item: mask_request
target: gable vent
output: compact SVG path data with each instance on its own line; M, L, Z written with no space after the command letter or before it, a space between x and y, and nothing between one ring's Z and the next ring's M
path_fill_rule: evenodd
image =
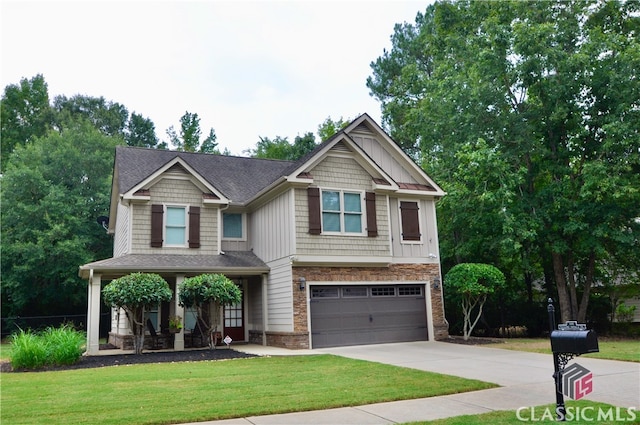
M347 152L351 152L351 150L342 142L337 142L331 149L331 151Z
M175 164L166 171L169 173L173 173L188 174L187 170L181 165L177 163Z
M357 132L372 133L371 129L363 122L352 130L352 131Z

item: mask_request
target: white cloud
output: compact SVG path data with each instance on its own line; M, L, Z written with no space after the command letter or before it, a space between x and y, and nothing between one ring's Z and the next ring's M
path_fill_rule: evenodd
M165 130L171 125L177 126L184 111L199 113L204 134L213 126L221 147L227 147L236 155L256 145L259 136L290 138L312 131L327 117L347 119L366 112L379 121L379 105L368 93L366 78L372 73L369 64L389 48L394 24L414 21L417 12L424 11L430 1L145 1L86 1L80 2L5 0L2 4L2 87L42 72L49 86L50 96L82 94L105 97L154 120L159 138L165 138Z

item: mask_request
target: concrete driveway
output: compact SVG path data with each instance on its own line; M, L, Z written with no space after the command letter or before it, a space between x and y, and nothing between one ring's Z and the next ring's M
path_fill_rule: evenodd
M360 346L298 351L251 345L233 347L237 350L260 355L289 355L330 354L480 380L499 384L499 388L435 397L324 410L254 417L199 423L199 425L295 425L304 424L349 425L388 425L416 421L426 421L460 415L484 413L497 410L521 410L525 420L532 421L528 408L555 403L553 372L553 359L551 355L520 352L480 346L471 346L440 342L410 342L405 343ZM578 357L569 363L578 363L593 373L593 391L583 399L603 402L623 408L623 414L628 407L640 408L640 363L636 363L602 360L585 357ZM539 421L542 412L536 412ZM520 422L514 417L514 423Z
M487 346L473 346L440 342L411 342L406 343L345 347L315 350L342 356L389 364L496 383L504 388L487 391L503 392L511 407L514 400L521 400L527 406L555 402L553 374L553 355L522 352L495 348ZM595 359L584 355L573 359L569 364L577 363L593 372L593 392L584 398L590 400L599 401L622 407L640 406L640 363L636 363Z

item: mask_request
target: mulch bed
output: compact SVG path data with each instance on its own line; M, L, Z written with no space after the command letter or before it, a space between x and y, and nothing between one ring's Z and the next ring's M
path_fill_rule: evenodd
M207 349L183 351L151 352L144 352L140 355L130 354L103 355L93 356L82 356L77 364L61 366L50 366L34 370L14 370L9 362L4 362L0 363L0 372L4 373L9 372L33 372L67 370L112 366L153 363L224 360L242 358L256 357L255 355L239 352L232 349L224 348L218 348L214 350Z
M463 336L451 335L446 339L440 340L440 342L446 342L464 345L480 345L495 344L499 344L505 342L501 339L497 338L477 337L470 336L468 340L464 340Z

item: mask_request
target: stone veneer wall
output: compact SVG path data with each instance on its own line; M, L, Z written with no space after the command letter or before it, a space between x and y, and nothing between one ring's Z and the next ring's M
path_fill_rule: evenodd
M299 278L304 277L307 282L319 281L352 282L388 282L419 281L432 282L436 278L440 278L438 264L394 264L387 267L294 267L293 272L292 288L293 294L294 328L293 332L266 332L267 345L298 349L304 349L309 348L309 338L307 300L307 290L299 290ZM439 340L448 338L448 324L444 315L443 295L441 286L437 289L431 288L431 300L433 317L434 339Z

